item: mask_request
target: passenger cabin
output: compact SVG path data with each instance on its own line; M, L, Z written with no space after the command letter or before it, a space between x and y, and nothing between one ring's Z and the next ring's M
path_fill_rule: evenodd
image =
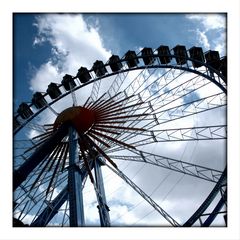
M125 56L124 60L126 61L129 68L132 68L137 66L139 62L139 61L135 52L136 51L133 51L129 50L125 55Z
M96 63L94 63L92 68L95 73L97 77L100 77L106 74L107 72L107 71L106 67L105 67L103 62L98 60L96 61L94 62Z
M112 55L109 60L109 65L112 71L112 72L116 72L120 70L121 70L121 69L123 66L120 60L119 56L115 55Z
M32 115L33 115L33 113L31 109L28 105L28 104L23 102L23 103L20 104L18 109L17 112L23 119L27 119L28 118Z
M157 50L158 56L160 60L161 64L167 64L171 62L172 57L170 56L171 54L168 46L161 45Z
M185 46L181 45L178 45L173 48L173 49L177 64L179 65L183 65L187 63L187 51Z
M47 103L47 102L43 96L40 92L36 92L33 96L32 100L32 104L38 109L40 109L48 104Z
M227 83L227 56L225 56L221 58L220 61L220 71L222 74L226 79L225 83Z
M61 82L66 91L70 91L68 90L73 89L76 87L76 84L72 76L67 74L63 77L63 78Z
M78 70L77 77L80 81L80 82L84 84L84 83L88 82L91 78L91 76L88 69L84 67L82 67Z
M220 56L218 51L217 51L210 50L206 52L205 55L205 59L207 64L212 67L216 69L219 69L220 65Z
M56 83L50 83L48 86L47 92L52 99L56 99L58 97L62 94L59 88Z
M141 50L141 55L143 59L145 65L148 65L154 63L155 59L153 56L153 52L152 48L148 48L146 47Z
M190 58L194 59L192 60L196 60L196 61L192 61L192 64L194 68L197 68L203 66L203 64L205 61L203 51L201 47L195 47L195 46L189 49Z

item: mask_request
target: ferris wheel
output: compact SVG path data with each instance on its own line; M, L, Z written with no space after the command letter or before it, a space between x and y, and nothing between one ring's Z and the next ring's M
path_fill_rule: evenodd
M13 207L13 226L115 226L214 226L227 224L227 181L226 142L227 136L226 113L227 57L221 57L217 51L211 50L204 52L201 47L193 47L187 50L185 46L178 45L171 49L163 44L158 49L144 48L138 53L129 49L122 58L113 54L106 63L98 59L90 69L81 66L75 76L66 74L60 83L50 82L46 92L35 92L30 103L22 102L13 118L14 138Z

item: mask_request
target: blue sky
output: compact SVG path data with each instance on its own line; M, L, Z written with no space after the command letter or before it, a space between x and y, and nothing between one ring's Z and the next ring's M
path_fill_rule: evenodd
M58 75L62 76L64 68L61 70L60 65L64 64L66 69L66 65L72 63L73 59L77 59L77 45L73 47L70 46L73 37L70 32L53 31L54 26L58 26L71 24L71 18L75 18L74 23L79 22L79 26L71 26L72 31L78 31L79 35L74 36L74 38L81 40L81 33L83 36L83 40L79 42L79 50L85 43L87 51L83 54L85 58L89 58L87 50L93 56L89 59L94 59L94 54L103 60L107 60L106 53L113 53L122 56L130 49L138 51L142 47L148 46L156 49L160 44L167 45L171 48L178 44L186 45L187 49L193 46L202 46L205 52L210 49L219 50L222 56L226 54L225 45L226 15L224 14L151 14L119 14L86 14L82 15L78 14L69 15L19 14L14 14L14 106L15 109L22 101L30 101L34 91L39 90L36 86L38 79L36 77L42 68L42 74L48 75L49 68L53 67L50 71L58 68ZM87 43L96 37L98 35L100 43L98 43L101 50L91 49L92 45ZM61 79L52 79L52 81L59 82ZM67 60L71 55L72 60Z
M15 110L22 101L30 102L34 91L46 91L47 85L51 82L55 82L60 83L64 74L76 75L77 71L80 66L84 66L90 69L95 60L101 60L105 63L113 53L121 57L130 49L139 52L142 47L151 47L154 49L162 45L168 45L171 49L178 44L185 45L187 49L193 46L201 46L204 51L210 50L218 50L221 56L226 55L226 15L222 14L82 14L14 14L14 104ZM130 208L126 202L119 204L116 197L109 201L116 203L114 207L120 209L117 211L127 211L126 208ZM191 100L199 98L197 94L193 94L183 99L185 102ZM128 189L125 193L128 197L133 195ZM178 154L184 149L176 147ZM134 214L128 216L132 217L133 223L135 218ZM134 204L139 202L134 198ZM123 221L128 221L126 216ZM114 216L117 220L118 215Z

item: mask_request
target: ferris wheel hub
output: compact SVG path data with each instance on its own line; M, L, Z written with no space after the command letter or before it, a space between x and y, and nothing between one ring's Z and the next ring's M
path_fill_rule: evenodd
M84 107L79 106L75 106L66 109L59 114L54 123L54 130L64 123L69 122L76 130L79 134L82 134L89 130L94 123L95 121L95 112Z

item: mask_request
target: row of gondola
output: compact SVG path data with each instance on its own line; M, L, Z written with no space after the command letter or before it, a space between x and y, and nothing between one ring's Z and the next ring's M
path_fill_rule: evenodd
M101 61L97 60L93 65L91 71L84 67L81 67L78 71L76 76L74 77L68 74L64 76L60 84L53 83L53 82L49 84L45 94L38 92L34 93L31 103L38 109L42 108L48 104L45 98L45 95L48 94L51 99L55 99L59 97L62 93L59 86L63 86L66 91L69 91L77 86L75 79L79 79L82 84L86 83L92 79L91 72L93 71L97 77L101 77L108 73L106 66L109 66L113 73L120 71L123 67L123 62L126 62L128 68L132 68L137 67L139 63L139 60L141 57L145 65L149 65L154 63L157 57L161 64L169 64L173 58L176 60L177 65L183 65L187 64L187 61L191 60L193 68L198 68L206 64L217 70L222 73L225 78L227 74L227 57L220 58L219 52L217 51L210 50L204 53L201 47L192 47L187 51L186 47L182 45L178 45L173 48L171 52L168 46L162 45L154 51L150 48L146 47L141 50L140 55L137 55L135 51L130 50L126 53L122 59L116 55L111 56L106 64ZM24 102L19 105L19 107L17 111L18 115L14 117L14 129L21 125L17 118L19 116L23 119L27 119L33 115L33 111L27 103Z

